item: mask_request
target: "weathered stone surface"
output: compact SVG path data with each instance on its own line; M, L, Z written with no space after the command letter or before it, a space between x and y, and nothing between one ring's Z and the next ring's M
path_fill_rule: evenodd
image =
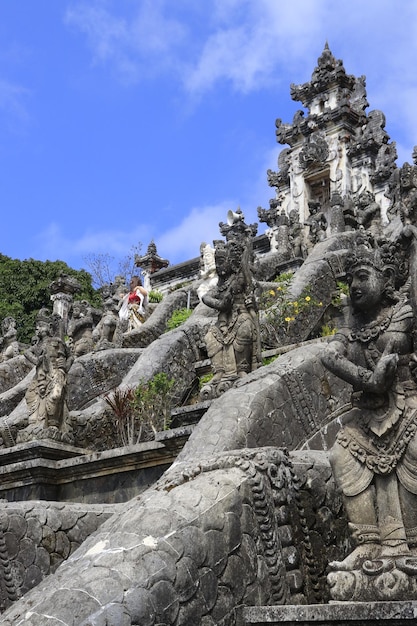
M58 589L52 594L52 598L55 608L56 619L69 624L77 624L94 612L99 608L99 604L97 600L84 592L68 589ZM28 624L40 624L44 618L41 604L36 607L33 614L29 616Z
M63 560L67 559L70 553L71 547L70 542L67 536L64 531L59 531L56 533L55 550L57 554L61 556Z
M122 602L129 614L143 624L172 623L181 615L181 619L190 620L197 615L201 618L210 616L215 622L225 618L233 610L235 599L242 602L248 593L252 598L254 584L268 588L267 582L272 572L271 567L255 549L248 536L243 542L240 520L234 511L242 510L239 502L242 492L249 507L252 487L248 487L249 474L233 466L240 458L227 460L232 464L220 489L218 479L226 470L216 467L198 474L191 480L168 491L154 491L149 494L148 505L141 513L142 522L148 513L154 526L152 535L142 531L151 528L146 523L138 525L138 517L126 511L121 525L117 522L117 528L124 528L124 532L111 532L116 519L110 518L102 527L102 532L86 540L77 553L77 558L68 560L59 583L66 588L72 578L71 570L82 568L74 581L73 602L80 590L99 601L103 606L88 606L90 618L96 623L109 618L111 607ZM154 513L162 511L164 502L173 514L168 537L162 537L159 549L159 537L155 536L156 524ZM176 501L183 507L189 493L193 504L193 525L184 525L184 517L175 515ZM52 535L55 540L55 551L68 535L61 530L54 532L45 524L44 529L49 528L45 536L51 544ZM53 589L48 590L43 582L26 597L38 593L56 598ZM80 510L79 523L93 513ZM57 619L65 619L65 606L57 612ZM38 624L42 624L42 610L36 610ZM50 556L53 568L58 553L53 551ZM193 495L197 492L205 493L205 497L195 500ZM39 564L45 556L45 551L37 554ZM32 581L38 575L34 568L30 574ZM56 515L65 515L65 509L55 511ZM127 569L127 556L133 565ZM88 618L80 612L79 621ZM252 523L258 524L256 516ZM252 465L246 462L248 470ZM264 489L270 489L265 482ZM223 520L219 526L218 517Z
M17 386L26 376L29 373L33 366L25 357L24 355L19 355L7 361L0 363L0 394L1 394Z
M36 550L35 564L39 569L43 577L49 573L50 567L50 555L46 549L39 545Z
M30 538L37 544L39 544L42 538L42 527L40 521L35 517L27 517L27 533Z
M41 582L43 576L41 570L36 564L32 564L25 569L25 576L23 582L23 587L26 589L30 589L34 587Z
M178 534L184 546L184 555L190 558L195 562L197 567L199 567L205 562L207 553L207 539L203 531L193 525L180 529Z
M177 458L177 463L187 463L195 457L209 456L215 452L242 447L259 447L277 441L291 449L298 447L309 440L333 409L328 404L322 390L321 380L326 371L319 358L324 348L323 343L293 351L277 359L265 368L253 372L242 380L236 388L231 390L222 398L213 402L205 415L196 427L188 444ZM314 417L306 421L300 418L293 400L305 397L309 407L309 413ZM327 374L331 379L335 397L339 396L340 402L344 403L347 396L343 384L331 375ZM303 381L307 373L311 381L308 392ZM268 404L269 410L264 410Z
M76 359L69 372L68 379L68 385L69 389L68 398L68 406L71 411L81 409L92 399L99 395L107 392L119 385L128 371L130 370L141 354L141 351L136 349L126 349L122 350L114 348L108 350L90 353Z
M178 562L176 567L175 590L181 603L188 601L196 592L199 586L199 576L197 567L194 561L188 557L184 557Z
M132 622L129 614L126 608L119 604L114 604L105 612L101 609L93 615L84 620L80 624L80 626L109 626L110 624L114 624L118 626L131 626Z
M361 603L337 603L329 605L298 606L244 607L241 613L246 625L255 624L259 625L267 623L272 625L284 624L305 625L319 622L324 625L337 623L342 626L354 625L363 626L378 626L384 622L397 626L414 623L417 612L416 602L376 602Z
M173 623L177 616L179 608L179 601L173 586L169 581L162 580L154 584L150 591L152 602L155 608L157 622L162 623Z
M151 594L148 590L141 588L132 588L126 592L124 599L124 603L133 623L135 622L144 626L152 626L155 622L155 610Z
M218 590L217 578L214 572L211 568L207 567L201 568L199 573L200 577L200 585L199 589L202 596L204 600L204 612L208 612L212 610L217 600Z
M19 546L19 542L17 537L11 532L8 532L4 534L4 537L5 543L7 550L7 554L9 555L9 559L14 557L18 554Z
M35 543L31 538L27 537L28 538L24 538L20 541L19 552L16 558L23 564L26 568L33 564L36 557Z
M15 515L10 515L8 522L8 530L13 533L16 539L20 540L26 534L27 528L27 524L26 520L23 515Z

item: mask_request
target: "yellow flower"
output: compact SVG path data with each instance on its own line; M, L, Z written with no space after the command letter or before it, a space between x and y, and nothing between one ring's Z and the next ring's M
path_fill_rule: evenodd
M319 302L318 306L321 306L319 307L323 306L323 303L322 302Z
M305 299L308 303L311 299L311 297L310 296L306 296Z
M293 319L295 318L287 317L285 319L286 322L289 322Z
M269 295L274 296L275 296L275 291L274 290L270 290L269 293Z
M281 291L282 289L282 287L278 286L277 289L277 291Z

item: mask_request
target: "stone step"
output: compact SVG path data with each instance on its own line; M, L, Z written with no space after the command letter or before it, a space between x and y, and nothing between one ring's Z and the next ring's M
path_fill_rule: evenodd
M278 625L297 626L308 626L320 624L320 626L383 626L414 626L417 622L417 601L387 601L383 602L332 602L328 604L242 607L240 617L239 626L269 626Z
M208 409L212 401L210 400L200 402L194 404L176 408L171 411L171 428L179 427L197 423Z

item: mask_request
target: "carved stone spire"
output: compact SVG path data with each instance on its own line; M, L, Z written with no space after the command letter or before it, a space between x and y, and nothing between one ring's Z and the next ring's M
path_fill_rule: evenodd
M328 218L331 211L330 197L337 193L343 200L354 197L363 191L371 191L380 207L381 221L386 221L389 204L388 183L396 168L397 149L385 130L385 117L381 111L375 110L365 113L368 106L365 77L347 74L342 61L335 58L326 42L309 81L299 85L291 84L291 97L302 104L308 111L300 110L295 113L291 123L276 119L276 137L278 143L289 146L282 151L278 159L278 171L267 170L268 184L275 189L275 198L287 215L293 210L297 210L302 225L309 216L309 201L320 202L321 208Z
M147 252L144 256L135 255L135 265L152 274L160 270L169 266L169 261L166 259L164 259L158 255L156 245L152 240L148 246Z

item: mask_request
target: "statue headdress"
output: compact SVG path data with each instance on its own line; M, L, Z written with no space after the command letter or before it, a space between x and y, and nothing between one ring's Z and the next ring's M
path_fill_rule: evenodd
M393 277L393 285L396 289L400 289L405 283L408 277L408 266L407 257L402 246L399 242L380 239L377 241L368 233L361 229L351 251L347 256L345 264L345 269L347 275L360 266L368 266L372 267L379 272L384 273Z
M59 334L61 321L62 318L56 313L51 313L47 308L41 308L37 315L37 322L42 322L47 323L50 327L50 331L51 335Z

